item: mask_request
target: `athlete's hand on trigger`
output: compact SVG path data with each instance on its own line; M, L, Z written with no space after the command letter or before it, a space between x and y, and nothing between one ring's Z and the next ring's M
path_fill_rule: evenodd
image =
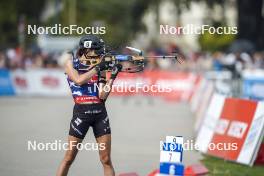
M108 69L109 67L110 62L108 61L103 61L105 60L102 61L95 67L97 71L103 71Z

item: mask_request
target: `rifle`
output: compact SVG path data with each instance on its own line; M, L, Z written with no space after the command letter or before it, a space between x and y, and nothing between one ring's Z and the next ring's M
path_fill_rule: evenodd
M179 64L183 63L183 60L178 54L174 53L174 55L170 55L152 56L145 56L143 55L143 51L139 49L127 46L126 49L127 49L137 54L135 55L128 55L118 54L106 53L100 57L92 57L88 59L85 58L81 59L89 63L85 64L90 68L95 66L101 62L102 60L106 61L109 65L109 71L111 70L113 66L117 64L121 64L122 68L121 72L123 72L134 73L143 71L146 63L148 59L159 59L157 58L164 59L175 59Z

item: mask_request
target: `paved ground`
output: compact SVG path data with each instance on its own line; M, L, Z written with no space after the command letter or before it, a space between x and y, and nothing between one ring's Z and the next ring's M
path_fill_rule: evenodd
M50 176L54 175L58 165L63 156L64 151L27 151L28 140L40 142L53 142L56 140L66 141L67 134L72 112L72 100L69 98L28 98L0 97L0 115L1 119L0 128L0 135L1 139L0 146L0 175L7 176L15 176L19 175L30 176ZM187 139L191 139L193 135L192 132L193 118L186 104L167 103L162 100L156 99L151 103L144 97L137 97L124 101L124 98L111 98L107 102L108 111L112 128L113 141L112 148L112 157L117 173L128 172L134 171L144 176L159 166L159 141L164 140L166 135L182 135ZM97 151L81 151L73 165L69 173L70 176L81 176L85 175L94 176L99 176L103 175ZM197 163L201 157L199 153L193 152L184 152L184 163L187 164ZM94 142L94 138L91 129L86 138L86 142Z

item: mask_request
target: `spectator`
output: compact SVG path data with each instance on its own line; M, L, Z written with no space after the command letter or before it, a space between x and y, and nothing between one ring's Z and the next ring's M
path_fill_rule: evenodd
M214 52L212 56L213 62L212 64L213 70L217 71L221 71L223 68L222 60L223 54L224 53L219 52L215 52L215 54Z
M264 69L264 53L262 52L263 53L259 52L255 52L253 55L253 68L256 69Z

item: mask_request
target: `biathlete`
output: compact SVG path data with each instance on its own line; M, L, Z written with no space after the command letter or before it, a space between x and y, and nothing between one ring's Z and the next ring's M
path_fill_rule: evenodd
M87 66L87 62L94 60L94 58L101 58L105 51L105 46L103 40L93 35L86 35L80 39L79 45L78 49L74 52L67 54L67 58L65 64L65 71L75 104L73 110L73 116L70 125L68 140L68 149L57 171L57 176L66 176L70 167L74 160L78 152L78 149L77 145L82 142L89 128L92 127L94 135L98 144L105 144L104 150L99 150L100 160L103 166L105 176L114 176L115 173L111 159L111 130L107 113L105 102L111 90L107 89L104 89L105 86L112 87L114 81L117 75L122 68L121 64L117 64L111 67L111 75L110 79L106 80L106 70L109 70L109 64L103 60L94 66L85 70L82 69Z

